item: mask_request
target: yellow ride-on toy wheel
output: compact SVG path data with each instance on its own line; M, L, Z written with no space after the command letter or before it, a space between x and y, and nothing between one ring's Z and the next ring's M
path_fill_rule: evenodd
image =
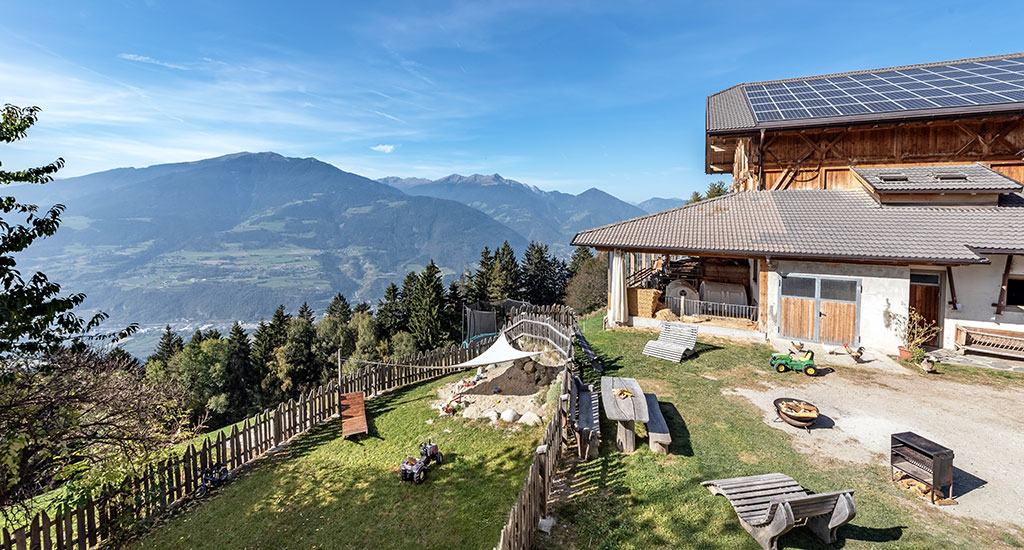
M789 370L785 365L780 363L776 365L776 368L777 372L782 373L787 372L785 371Z
M817 372L816 367L812 365L811 365L804 367L804 373L808 376L815 376Z

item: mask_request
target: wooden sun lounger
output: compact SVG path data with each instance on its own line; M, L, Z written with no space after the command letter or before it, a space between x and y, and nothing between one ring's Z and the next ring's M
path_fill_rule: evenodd
M683 323L665 322L657 340L651 340L645 345L642 354L675 362L679 362L692 354L696 343L698 330L696 326Z
M856 513L851 490L817 494L810 494L791 477L778 473L761 475L708 481L702 483L712 494L725 496L733 507L744 529L766 550L778 550L778 537L799 525L805 525L825 544L835 543L837 529L852 520Z
M343 437L347 437L358 434L363 434L368 433L368 428L364 403L364 396L363 392L344 393L341 397L341 416Z

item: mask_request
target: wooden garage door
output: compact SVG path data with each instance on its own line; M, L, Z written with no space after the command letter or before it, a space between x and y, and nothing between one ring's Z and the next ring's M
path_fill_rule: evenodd
M781 283L781 300L779 330L781 336L803 340L814 340L816 325L815 321L816 313L816 282L815 278L797 277L783 277Z
M839 279L789 276L782 278L779 329L780 336L802 340L816 341L834 345L848 344L855 345L857 340L859 281L851 279Z

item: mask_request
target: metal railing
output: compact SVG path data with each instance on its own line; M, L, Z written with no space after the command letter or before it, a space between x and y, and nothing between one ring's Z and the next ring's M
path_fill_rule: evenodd
M685 299L678 297L665 297L666 305L676 316L704 316L737 319L746 319L752 321L758 321L758 306L753 306L732 304Z

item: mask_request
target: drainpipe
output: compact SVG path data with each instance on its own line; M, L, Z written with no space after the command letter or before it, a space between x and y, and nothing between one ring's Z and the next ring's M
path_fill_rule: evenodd
M760 131L760 136L758 146L758 179L757 190L764 190L765 186L764 185L763 150L763 146L765 135L765 131L762 127Z

